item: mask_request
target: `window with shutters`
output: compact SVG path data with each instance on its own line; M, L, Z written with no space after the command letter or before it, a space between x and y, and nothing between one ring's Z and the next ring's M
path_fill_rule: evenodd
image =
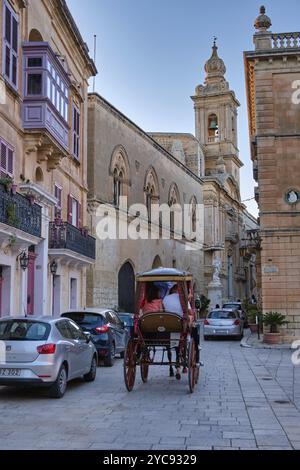
M74 157L78 160L80 159L80 112L78 108L73 103L73 153Z
M0 138L0 177L10 176L13 177L13 167L14 151L12 147Z
M57 203L55 207L55 218L61 219L62 203L62 188L56 184L55 185L54 190L56 200L57 198Z
M18 17L9 4L6 0L4 2L4 9L3 13L4 19L3 42L3 73L6 80L17 90L18 78L18 56L19 34L19 24Z

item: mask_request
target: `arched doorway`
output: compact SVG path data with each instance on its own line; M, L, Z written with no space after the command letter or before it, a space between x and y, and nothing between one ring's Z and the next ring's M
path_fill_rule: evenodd
M125 262L121 268L118 275L118 305L120 309L126 312L134 312L135 294L135 276L133 268L130 262Z
M152 266L153 269L159 268L163 266L162 263L161 258L157 255L154 259Z

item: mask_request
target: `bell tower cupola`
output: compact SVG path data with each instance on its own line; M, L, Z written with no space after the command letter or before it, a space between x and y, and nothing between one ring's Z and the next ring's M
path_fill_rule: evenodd
M225 78L226 68L224 61L218 56L218 46L214 37L211 56L206 63L204 68L206 75L204 83L196 87L195 94L192 98L194 102L195 116L195 131L196 137L203 146L205 155L205 163L206 173L209 175L217 171L217 162L220 156L223 158L226 166L226 172L234 177L239 184L239 170L242 164L239 158L237 131L237 110L240 104L236 98L234 91L230 90L229 85Z

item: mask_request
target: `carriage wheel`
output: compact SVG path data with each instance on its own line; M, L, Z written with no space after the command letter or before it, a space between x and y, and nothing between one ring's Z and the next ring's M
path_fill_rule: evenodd
M127 346L124 357L124 379L126 387L128 391L132 391L132 390L134 386L136 373L136 346L134 341L131 337L127 344Z
M189 388L191 393L193 393L194 389L195 386L198 380L198 377L199 373L196 361L196 348L195 339L191 338L189 346L188 367L188 372Z
M149 365L149 357L148 350L147 352L143 354L141 359L140 368L141 377L143 382L146 383L148 379Z

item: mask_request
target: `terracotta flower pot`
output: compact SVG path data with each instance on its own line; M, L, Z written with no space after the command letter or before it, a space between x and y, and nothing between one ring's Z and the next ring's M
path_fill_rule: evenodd
M264 333L263 338L263 342L269 344L279 344L281 341L281 334L279 333Z
M257 333L258 331L258 325L254 323L255 324L249 324L249 326L251 333Z

